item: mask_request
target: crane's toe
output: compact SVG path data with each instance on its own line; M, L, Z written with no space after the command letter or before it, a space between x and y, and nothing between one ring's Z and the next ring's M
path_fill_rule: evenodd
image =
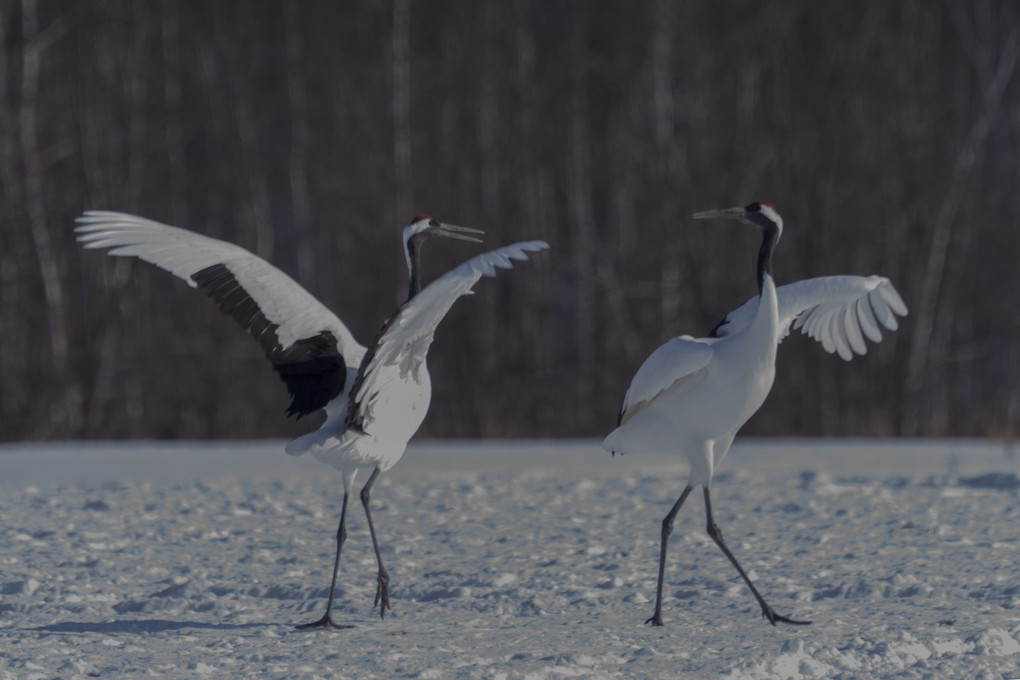
M651 625L654 627L663 627L663 622L661 616L657 611L654 615L645 621L645 625Z
M348 624L338 624L333 621L329 613L327 613L319 620L309 623L296 626L298 630L317 628L327 628L339 630L354 628L355 626Z
M392 609L389 600L388 588L389 580L388 574L385 570L381 570L378 575L377 580L377 590L373 607L380 606L380 618L385 618L386 611Z
M802 620L795 620L777 613L769 607L764 607L762 616L767 619L774 627L779 622L780 622L792 625L811 625L812 621Z

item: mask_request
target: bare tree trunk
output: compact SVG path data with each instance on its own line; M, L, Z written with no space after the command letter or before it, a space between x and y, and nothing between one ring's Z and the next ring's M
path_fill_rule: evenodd
M269 163L259 144L262 130L258 115L262 108L262 93L251 88L253 80L244 76L236 78L236 94L232 103L242 162L238 174L246 180L250 207L241 208L241 216L250 211L256 234L256 252L265 259L272 260L275 247L272 219L272 199L266 173ZM247 25L253 23L250 8L238 6L237 23L244 28L241 33L256 35L258 30ZM235 45L235 58L232 71L242 74L246 73L243 63L246 58L240 45Z
M495 12L502 4L487 2L481 5L483 46L481 55L483 76L477 94L477 104L478 122L477 135L480 170L480 186L482 213L485 225L499 223L501 213L499 159L497 145L498 132L500 126L497 90L499 66L496 62L495 50L496 36L500 24ZM502 323L497 305L487 304L479 311L481 315L477 328L477 337L481 339L481 346L490 347L498 345L497 339ZM483 352L475 359L481 362L484 372L491 374L497 370L499 355L494 352Z
M49 232L44 194L44 169L39 147L37 124L41 62L44 54L65 29L65 23L54 24L41 33L37 27L36 0L22 0L22 33L26 42L23 55L21 100L19 109L20 149L24 165L25 204L47 305L53 373L67 388L61 400L54 395L48 397L62 403L56 415L55 430L64 436L73 436L79 432L82 418L81 390L77 380L70 373L70 347L66 304L56 252Z
M636 331L637 325L625 296L626 287L617 272L610 257L600 257L598 261L597 272L599 282L604 293L610 317L614 320L615 330L624 355L629 365L637 367L644 351L644 346Z
M145 53L150 37L148 29L152 13L136 4L134 15L135 27L133 55L126 67L129 71L126 87L128 99L127 107L128 123L128 133L126 142L128 162L124 200L127 208L133 210L141 201L146 153L146 141L149 129L148 124L150 119L145 110L146 100L145 94L147 80L153 76L149 70L150 65L145 58Z
M497 156L497 131L500 127L498 118L497 91L499 67L494 54L497 30L500 23L495 15L500 3L483 3L481 7L483 44L482 57L482 78L477 94L477 108L478 122L477 137L480 154L481 172L481 195L483 214L487 222L495 218L500 214L499 167Z
M25 320L18 317L18 299L15 295L16 285L22 275L18 253L16 234L8 231L4 237L0 237L0 315L0 337L5 338L5 351L0 353L0 405L0 416L9 423L20 420L20 407L14 395L23 391L17 365L14 358L24 356L19 350L25 334ZM10 134L0 134L0 218L8 224L14 224L17 220L14 208L15 180L17 172L14 168L16 155L14 149L15 143ZM8 14L6 5L0 7L0 130L6 131L11 129L14 123L14 113L8 90L8 33L7 28ZM15 438L21 432L12 426L6 434Z
M297 261L300 280L310 282L314 280L315 251L314 240L308 230L311 218L310 195L307 170L310 134L309 130L307 89L302 68L303 44L300 19L300 3L286 2L284 6L286 33L287 79L291 121L291 143L289 165L290 188L292 212L297 240Z
M915 436L922 434L923 424L922 405L926 374L929 364L929 349L936 326L936 314L952 240L954 220L962 203L970 174L982 154L1006 88L1014 72L1020 52L1020 42L1017 32L1013 30L1006 42L992 76L987 81L981 114L973 123L965 142L958 152L947 190L931 224L932 238L927 257L927 262L918 287L920 297L915 314L914 331L911 338L907 370L907 391L909 407L905 413L903 426L905 434Z
M633 252L638 230L634 202L635 169L631 159L638 155L632 148L640 142L632 134L624 134L633 130L636 107L628 107L628 114L614 117L608 141L609 165L608 180L611 184L610 194L609 231L615 238L605 238L607 244L615 242L615 247L602 248L597 257L597 275L612 324L612 335L604 338L603 347L608 347L607 353L616 355L621 350L628 365L637 366L644 352L644 346L639 333L639 326L632 311L627 295L628 285L619 275L618 268L622 260L628 259Z
M654 125L654 144L649 150L654 162L653 168L654 186L667 189L655 198L658 224L667 224L679 218L677 192L673 190L680 167L674 128L675 109L673 83L676 3L669 0L657 0L653 7L651 31L652 35L652 113ZM697 277L696 268L683 267L684 257L681 251L681 240L667 235L660 244L659 256L659 303L660 336L672 335L683 305L681 284L685 277Z
M572 241L573 268L576 278L575 341L577 352L576 390L581 404L593 393L597 343L595 332L595 288L597 284L594 263L595 242L590 146L588 82L588 70L590 62L587 43L588 36L589 8L585 3L577 6L571 33L570 56L571 64L569 150L570 148L569 207Z
M667 174L675 174L680 166L677 160L674 129L675 113L673 85L673 55L675 12L676 3L672 0L657 0L655 7L653 31L653 55L652 66L655 137L659 158Z
M394 172L396 188L396 223L411 219L413 208L411 120L410 115L410 26L411 0L395 0L393 14L392 41L392 72L393 80L392 107L394 138Z
M537 72L538 47L533 23L528 15L529 4L524 0L517 0L514 5L514 32L513 53L516 61L513 68L515 94L519 102L514 114L518 116L519 142L515 147L518 158L516 186L509 190L517 195L510 203L519 206L522 223L534 228L556 224L556 191L552 170L540 163L540 149L545 140ZM570 293L558 289L556 266L535 267L526 278L529 304L522 304L522 321L518 326L523 331L519 341L525 349L521 358L530 366L532 377L551 385L557 383L561 374L567 371L558 360L560 354L556 343L548 341L549 327L555 325L545 319L544 305L535 303L548 298L552 308L562 308L562 300ZM553 422L560 417L556 411L532 404L530 421L526 426L532 431L555 431ZM559 252L564 235L561 230L550 228L543 236L551 245L554 252ZM514 425L518 428L522 429L522 423L518 420Z
M20 437L22 430L21 416L24 410L23 395L27 393L27 387L22 359L27 354L28 342L27 320L19 312L20 299L25 292L23 263L19 257L21 238L16 234L8 233L6 237L0 240L0 337L4 337L4 351L0 353L0 414L8 429L0 434L12 438ZM17 220L13 204L13 170L11 166L15 157L11 150L9 141L0 134L0 218L7 224L15 224ZM9 122L5 105L0 110L0 124L5 125Z
M177 0L164 0L163 43L164 75L164 91L166 111L165 143L170 169L170 183L169 190L173 223L186 228L189 227L187 193L187 161L184 148L181 71L180 36L181 31L179 9Z
M105 431L106 422L104 416L107 406L113 398L113 389L117 368L117 360L124 356L117 351L119 343L119 326L110 323L103 329L101 342L99 343L97 361L92 388L89 395L84 433L90 436L102 435Z

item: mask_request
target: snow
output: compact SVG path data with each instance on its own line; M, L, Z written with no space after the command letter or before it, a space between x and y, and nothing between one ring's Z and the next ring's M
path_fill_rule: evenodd
M414 444L399 465L379 478L372 506L390 575L393 612L382 622L374 611L375 561L360 504L353 503L334 616L352 629L299 631L293 625L319 618L325 605L341 491L337 474L314 461L286 458L281 443L79 443L0 446L0 680L31 678L576 678L1020 678L1020 465L1011 448L996 442L766 440L736 443L712 487L716 521L767 600L781 613L814 621L810 627L768 626L739 577L705 533L700 501L684 507L671 541L662 629L642 625L653 607L660 521L684 485L685 466L676 458L605 455L595 442L425 442Z

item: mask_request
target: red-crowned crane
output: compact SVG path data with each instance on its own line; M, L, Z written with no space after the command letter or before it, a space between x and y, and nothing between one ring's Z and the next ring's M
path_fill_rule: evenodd
M448 225L427 216L418 216L402 231L409 278L409 298L389 317L368 349L357 342L341 320L281 270L239 246L132 215L103 211L87 211L77 221L78 240L87 248L110 248L109 255L135 256L168 271L206 293L257 340L293 397L287 413L299 417L324 409L328 418L318 430L289 442L285 451L291 455L310 454L341 471L344 488L328 604L323 618L300 627L340 627L331 618L342 547L346 539L346 506L360 468L373 469L360 493L378 564L376 602L382 618L389 608L389 577L382 560L369 506L371 489L380 473L396 465L427 413L432 389L425 359L436 329L457 298L470 293L481 276L494 276L496 268L512 268L512 260L527 260L527 253L548 248L543 241L521 242L478 255L422 288L420 258L422 243L437 236L480 242L480 230Z
M728 451L737 432L762 405L773 385L777 346L793 327L820 341L827 352L837 352L845 360L867 352L864 336L878 343L881 339L880 324L893 331L898 327L895 315L906 316L907 308L889 280L883 277L833 276L806 280L777 288L771 273L772 254L782 233L783 220L768 202L758 202L742 207L694 213L694 219L736 219L762 230L762 240L757 261L758 295L727 315L707 338L675 337L654 351L639 368L626 393L616 428L604 439L603 448L620 453L682 453L690 463L689 482L662 522L655 611L646 623L661 627L662 596L668 539L681 506L694 489L702 486L707 523L707 531L746 583L770 623L809 624L780 615L767 604L723 540L721 532L713 520L709 490L714 471Z

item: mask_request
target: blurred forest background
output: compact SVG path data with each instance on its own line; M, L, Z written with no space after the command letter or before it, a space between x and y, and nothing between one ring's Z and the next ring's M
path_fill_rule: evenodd
M435 396L422 436L590 436L608 433L632 374L651 350L676 333L702 335L753 294L758 233L740 224L693 222L692 211L770 199L787 221L774 264L779 284L813 276L878 273L891 278L912 311L897 331L848 365L798 334L781 345L776 388L744 432L759 435L1012 436L1020 414L1018 381L1020 222L1020 5L1010 0L786 1L554 0L449 1L0 0L0 439L287 437L316 425L284 420L287 393L253 341L200 294L150 265L79 248L71 229L83 209L123 210L238 243L279 265L333 309L367 343L407 290L399 232L417 212L486 230L488 248L523 239L546 238L553 250L477 286L441 326L430 356ZM426 248L427 280L482 250L477 246L442 241Z

